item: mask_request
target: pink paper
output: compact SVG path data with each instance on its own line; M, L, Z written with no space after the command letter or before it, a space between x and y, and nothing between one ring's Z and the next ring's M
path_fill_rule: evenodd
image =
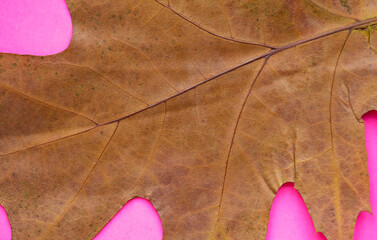
M327 239L323 233L319 232L318 231L315 235L314 240L327 240Z
M6 211L5 210L1 205L0 208L0 240L11 240L12 232L11 233L11 228Z
M49 55L58 53L64 51L68 46L71 40L72 34L72 26L71 17L65 0L0 0L0 52L9 53L33 55Z
M377 215L377 111L371 111L363 115L362 119L364 120L365 124L365 141L367 153L368 161L368 169L370 188L370 201L372 212Z
M266 240L312 240L315 234L315 230L313 222L304 201L301 196L295 188L293 183L284 183L279 189L272 203L267 231Z
M0 52L33 55L50 55L60 53L68 47L72 37L72 21L65 0L0 0ZM314 240L327 240L323 233L315 233L314 225L304 201L292 183L286 183L281 186L272 204L267 232L266 240ZM162 240L163 234L162 224L159 215L150 202L141 198L137 198L128 202L101 231L93 240ZM365 123L365 139L368 158L368 169L370 184L370 200L372 212L377 215L377 111L370 111L362 117ZM353 240L366 240L377 239L377 218L370 213L364 211L359 214L356 222ZM0 240L11 240L11 229L5 209L0 206Z
M373 240L377 239L377 221L375 217L370 213L363 211L358 215L357 220L355 226L355 232L354 230L353 240Z
M163 236L163 232L162 225L160 218L157 212L153 206L150 202L144 199L140 198L135 198L128 202L114 217L94 239L95 240L162 240Z

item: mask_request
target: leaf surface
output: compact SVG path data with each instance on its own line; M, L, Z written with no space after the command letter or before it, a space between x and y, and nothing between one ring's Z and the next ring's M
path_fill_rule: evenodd
M0 60L0 166L2 173L0 180L0 202L7 210L15 239L92 239L126 202L134 197L147 198L155 205L162 219L165 239L264 239L266 232L270 205L277 190L284 182L293 182L305 200L317 230L323 232L330 239L351 239L356 216L362 210L369 210L369 191L362 114L377 107L376 54L376 4L371 1L286 1L155 1L151 0L129 1L88 1L68 0L68 4L72 17L74 32L70 47L64 52L55 56L39 57L2 54Z

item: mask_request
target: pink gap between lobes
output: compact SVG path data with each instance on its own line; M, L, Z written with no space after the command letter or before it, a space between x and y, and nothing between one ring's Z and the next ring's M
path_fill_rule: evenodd
M368 163L368 170L370 186L370 202L372 213L376 215L377 213L377 111L369 111L368 113L364 114L362 118L365 123L365 141L367 153Z
M97 235L93 240L162 240L163 236L163 230L160 218L157 212L153 206L148 200L140 198L135 198L126 203L125 205ZM4 208L0 206L0 240L11 240L12 233L8 218Z
M314 240L327 240L327 239L323 233L319 232L318 231L315 235Z
M27 55L33 55L42 56L56 54L65 50L68 46L72 37L72 23L70 14L65 0L0 0L0 52Z
M375 217L371 213L364 211L363 211L359 213L359 214L356 221L354 233L353 238L353 240L373 240L377 239L377 221Z
M11 228L6 211L5 210L1 205L0 207L0 240L11 240L12 235Z
M284 183L279 189L273 201L270 213L267 231L266 240L313 240L315 233L314 224L302 197L294 187L294 183Z
M163 236L163 230L161 221L159 216L157 212L151 203L147 200L140 198L135 198L126 203L126 204L113 218L100 232L93 240L162 240Z

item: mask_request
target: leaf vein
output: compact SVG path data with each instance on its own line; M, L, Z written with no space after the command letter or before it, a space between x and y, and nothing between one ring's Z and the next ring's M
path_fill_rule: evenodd
M89 117L77 112L61 107L53 104L54 103L49 103L34 97L17 90L14 89L6 85L0 83L0 87L4 88L4 89L14 93L28 99L39 103L43 105L47 105L47 106L51 107L64 111L77 115L86 119L90 121L96 125L98 125L98 123L94 120Z
M61 220L71 207L83 189L92 173L98 164L104 153L109 145L115 134L116 133L119 126L119 124L118 122L113 132L99 156L87 175L82 184L80 188L72 199L68 204L67 206L62 212L50 226L41 237L40 239L42 240L46 238L51 229Z
M338 238L342 240L342 229L340 226L342 221L341 220L340 198L339 173L340 173L338 165L335 157L334 142L334 134L332 116L332 109L333 105L332 104L335 79L336 72L341 55L343 51L351 33L351 31L349 31L340 50L338 55L333 73L331 84L330 92L329 109L330 136L332 153L332 158L333 166L337 171L338 174L335 174L334 181L334 186L332 186L336 189L334 190L335 196L335 217L337 224L338 234Z
M273 49L275 49L275 47L273 47L263 44L258 43L254 43L246 41L236 39L223 36L220 35L210 31L207 29L194 22L175 10L168 5L166 5L157 0L153 0L164 7L168 9L176 15L183 19L187 22L195 26L201 30L208 33L209 34L222 39L234 42L239 43L245 44L258 46Z
M221 213L221 209L223 200L224 192L229 164L230 155L234 144L235 137L239 124L243 111L246 105L247 100L248 100L252 90L260 74L264 68L268 60L266 57L260 69L251 84L244 100L242 103L236 122L234 128L229 148L225 165L223 181L223 185L221 191L220 199L218 209L216 227L219 223Z

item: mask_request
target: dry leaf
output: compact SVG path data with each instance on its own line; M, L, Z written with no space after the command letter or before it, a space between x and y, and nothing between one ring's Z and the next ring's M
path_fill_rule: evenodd
M211 0L207 1L99 0L87 1L67 0L75 29L70 47L63 53L47 57L20 56L2 53L0 61L0 169L2 173L0 184L0 202L7 210L13 230L13 239L92 239L96 234L129 199L138 196L151 200L161 216L164 228L164 239L235 240L265 238L270 203L282 182L293 181L305 200L318 230L331 239L351 239L354 223L360 210L369 210L368 182L362 114L377 107L377 55L375 24L377 12L377 4L371 0L362 1L286 0L245 1Z

